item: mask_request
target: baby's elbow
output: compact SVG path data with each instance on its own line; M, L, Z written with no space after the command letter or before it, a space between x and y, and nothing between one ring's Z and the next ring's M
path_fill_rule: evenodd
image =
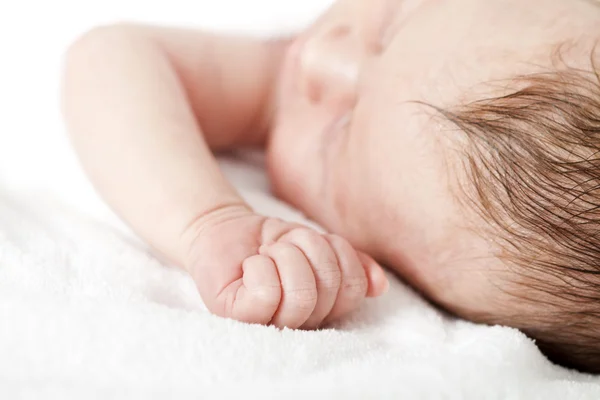
M66 105L80 100L99 88L93 83L111 71L112 66L128 54L135 53L135 49L145 46L148 42L144 36L142 28L132 23L121 22L107 25L97 26L80 35L68 46L62 60L61 77L61 92L63 113Z
M115 50L120 44L128 42L139 36L140 29L133 23L122 22L105 25L102 25L94 27L80 35L70 44L65 53L63 61L64 68L67 73L80 68L85 68L90 66L90 60L96 61L99 53L104 54Z
M108 25L96 27L82 34L70 44L63 56L61 72L60 103L60 109L69 134L88 131L84 129L75 129L82 117L89 118L91 110L99 105L97 98L107 99L107 86L113 85L118 86L123 84L123 76L127 75L130 64L137 65L131 58L150 43L137 26L129 23L116 23Z

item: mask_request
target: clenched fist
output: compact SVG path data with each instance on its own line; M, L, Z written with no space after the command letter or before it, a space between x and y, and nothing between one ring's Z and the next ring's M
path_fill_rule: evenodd
M217 315L250 323L269 324L280 327L311 329L336 319L358 307L365 297L377 297L387 290L388 282L381 267L371 258L365 254L357 251L344 239L336 235L322 234L304 226L258 215L244 207L234 207L217 211L206 217L195 228L186 267L191 274L208 309Z

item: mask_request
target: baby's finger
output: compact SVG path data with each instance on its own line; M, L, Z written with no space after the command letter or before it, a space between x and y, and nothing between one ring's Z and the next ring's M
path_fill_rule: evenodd
M303 253L295 246L291 244L279 242L268 246L261 247L260 254L268 256L274 261L278 271L282 289L282 295L279 307L271 320L271 324L280 328L285 327L295 329L303 325L313 312L317 302L317 292L315 278L312 269Z
M365 270L367 278L368 284L367 297L377 297L386 293L389 287L389 282L382 268L373 258L366 254L359 251L356 252Z
M336 235L326 235L325 237L329 242L337 257L339 266L342 273L342 281L334 307L326 320L331 321L335 320L358 307L364 299L367 293L368 285L366 273L353 247L344 239Z
M232 304L231 313L231 317L237 320L250 323L265 324L269 323L273 317L279 306L281 298L281 286L276 266L268 256L256 255L245 260L242 265L243 273L242 284L238 289Z
M312 268L315 278L318 297L317 302L312 314L301 328L308 329L313 329L319 326L331 311L335 303L341 283L341 272L338 265L336 256L328 242L317 232L307 229L297 229L292 231L280 239L283 242L292 243L304 253Z

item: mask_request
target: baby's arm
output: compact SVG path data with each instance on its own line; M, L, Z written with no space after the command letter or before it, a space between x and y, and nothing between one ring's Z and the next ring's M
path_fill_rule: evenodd
M261 142L264 138L249 133L260 133L262 115L283 46L269 45L254 40L222 38L193 31L153 27L124 25L98 28L89 32L72 45L66 59L64 87L64 111L71 139L87 172L95 185L111 206L148 242L173 261L180 263L186 250L183 238L190 224L215 210L243 206L243 202L221 173L208 147L223 148L242 142Z
M269 120L269 110L277 72L285 47L283 43L272 43L249 39L217 36L198 31L131 25L118 25L92 30L73 45L67 55L64 91L64 111L71 138L86 171L103 197L134 230L162 254L191 273L208 308L219 315L247 321L294 327L314 327L327 318L337 317L357 305L362 296L381 294L386 283L379 267L365 256L354 251L340 237L319 235L307 229L254 214L222 175L210 150L245 144L260 144L264 142Z

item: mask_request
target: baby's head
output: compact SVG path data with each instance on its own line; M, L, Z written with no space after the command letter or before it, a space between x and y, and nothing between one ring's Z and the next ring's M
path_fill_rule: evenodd
M600 3L595 0L340 0L301 37L290 53L281 79L277 128L271 140L270 166L276 192L324 225L343 235L393 268L435 302L470 320L516 326L532 336L551 359L587 371L600 372L600 213Z

